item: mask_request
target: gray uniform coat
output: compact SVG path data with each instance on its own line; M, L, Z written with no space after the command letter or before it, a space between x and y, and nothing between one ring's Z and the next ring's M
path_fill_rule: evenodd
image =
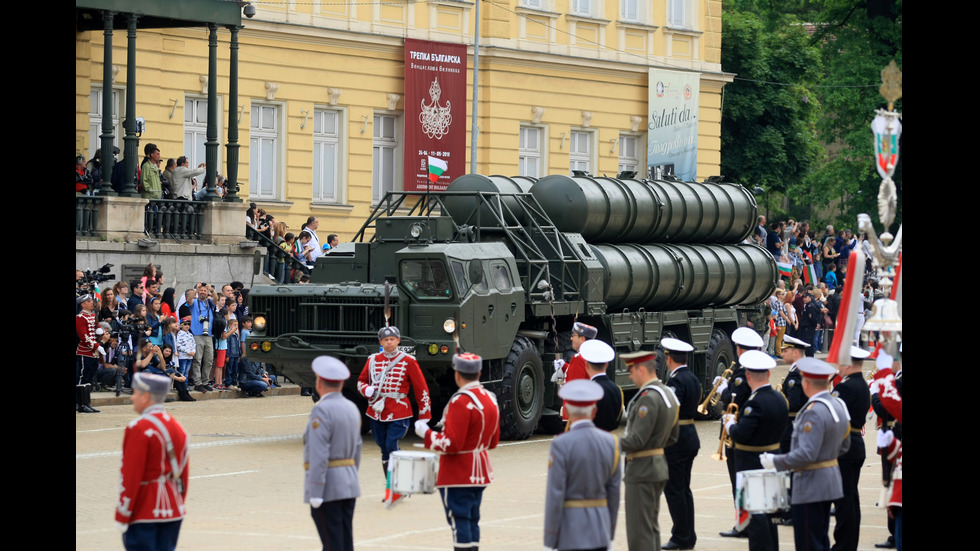
M849 433L850 425L848 412L844 403L824 390L809 399L797 415L793 430L790 453L774 456L775 468L780 471L794 470L791 501L793 505L836 500L843 496L842 482L840 470L836 464L830 467L808 470L801 470L813 464L836 459L848 449L850 444Z
M360 497L358 474L362 445L360 433L361 415L356 405L344 397L341 392L330 392L319 400L311 413L304 436L304 467L305 471L304 502L308 502L312 498L321 498L326 502ZM354 465L329 467L328 462L353 459Z
M621 465L618 441L615 436L595 426L592 421L581 421L574 424L569 431L556 437L551 443L546 497L544 543L545 547L563 549L584 549L605 548L614 536L620 498ZM582 500L606 500L606 505L583 506Z

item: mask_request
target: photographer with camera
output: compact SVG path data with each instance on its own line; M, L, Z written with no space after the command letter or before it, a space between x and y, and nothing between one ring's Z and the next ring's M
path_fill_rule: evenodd
M210 288L206 283L200 282L196 285L198 296L189 303L191 326L191 332L194 336L196 351L194 355L190 378L195 390L201 392L213 391L213 387L208 384L208 378L214 364L214 343L211 336L211 331L216 310L214 301L210 297Z

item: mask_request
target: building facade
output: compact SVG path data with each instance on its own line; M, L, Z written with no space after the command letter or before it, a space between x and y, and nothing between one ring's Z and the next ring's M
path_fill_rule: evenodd
M257 204L296 231L310 214L321 217L321 229L350 239L384 191L404 185L405 38L467 45L467 71L472 71L476 8L474 2L446 0L407 3L397 0L382 3L336 2L261 2L239 33L239 111L228 114L228 48L219 48L220 142L226 143L229 116L236 116L240 130L239 196ZM713 0L504 0L481 3L476 171L485 174L541 176L578 170L610 175L629 169L646 176L652 67L697 74L697 179L719 174L722 87L732 78L720 70L722 2ZM174 28L140 31L137 41L137 114L147 122L140 141L158 144L165 159L188 155L193 166L203 161L207 113L208 35L203 29ZM102 32L76 33L76 152L89 157L99 145L102 95L112 91L116 121L123 118L127 56L125 40L113 40L113 83L103 83ZM472 74L467 74L466 136L452 136L466 142L466 167L470 167ZM225 175L226 153L222 147L218 171ZM229 33L222 28L217 35L226 47ZM122 144L122 123L116 123L116 140Z

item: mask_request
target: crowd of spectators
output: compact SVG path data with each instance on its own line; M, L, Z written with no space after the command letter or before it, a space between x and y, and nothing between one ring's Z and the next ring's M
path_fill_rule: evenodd
M238 281L217 287L201 282L179 294L173 287L165 287L166 276L151 263L140 278L128 282L120 281L99 291L95 283L81 284L83 273L76 271L76 294L79 311L76 329L79 345L76 351L78 384L91 385L94 390L129 392L131 376L136 372L145 371L170 377L179 400L195 401L191 392L238 391L249 397L261 397L267 389L280 386L275 376L268 372L265 365L249 360L245 343L253 326L248 311L248 290ZM87 335L88 320L93 318L91 335ZM91 364L94 375L83 370Z
M251 203L246 213L246 224L271 241L264 271L269 278L280 283L303 283L309 281L308 274L314 268L317 259L339 244L339 237L335 234L327 235L326 240L322 242L317 232L319 225L319 219L311 215L300 229L298 234L289 231L289 227L286 223L277 221L271 214ZM296 268L290 263L286 262L284 258L290 258L303 265L306 269ZM283 252L277 255L277 248Z
M165 199L202 200L208 192L201 177L206 171L206 163L201 163L195 168L191 168L189 158L185 156L169 158L164 165L161 151L154 143L147 143L144 147L144 156L138 164L134 182L136 190L143 197L149 199ZM103 178L101 151L99 148L87 163L84 155L76 155L76 194L95 195ZM114 164L109 179L112 189L119 194L125 187L125 162L120 162L117 157L120 152L119 147L113 147ZM219 197L223 198L228 194L225 179L221 174L216 174L215 191Z
M840 305L841 293L848 275L848 261L851 251L860 248L867 258L871 256L871 247L866 235L856 236L849 228L835 232L833 225L828 225L820 235L806 222L798 222L792 219L767 224L766 216L759 216L757 226L748 241L765 248L776 260L780 275L775 292L767 301L769 324L767 352L776 358L781 351L783 336L790 335L811 344L807 356L828 348ZM882 298L869 260L861 276L863 301L858 313L860 328L875 299ZM861 335L857 330L852 341L860 346Z

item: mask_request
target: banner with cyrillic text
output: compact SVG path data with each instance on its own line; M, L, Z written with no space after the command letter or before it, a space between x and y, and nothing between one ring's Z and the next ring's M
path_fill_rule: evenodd
M405 128L404 191L441 191L446 189L450 181L466 172L466 121L467 51L465 45L405 39Z

